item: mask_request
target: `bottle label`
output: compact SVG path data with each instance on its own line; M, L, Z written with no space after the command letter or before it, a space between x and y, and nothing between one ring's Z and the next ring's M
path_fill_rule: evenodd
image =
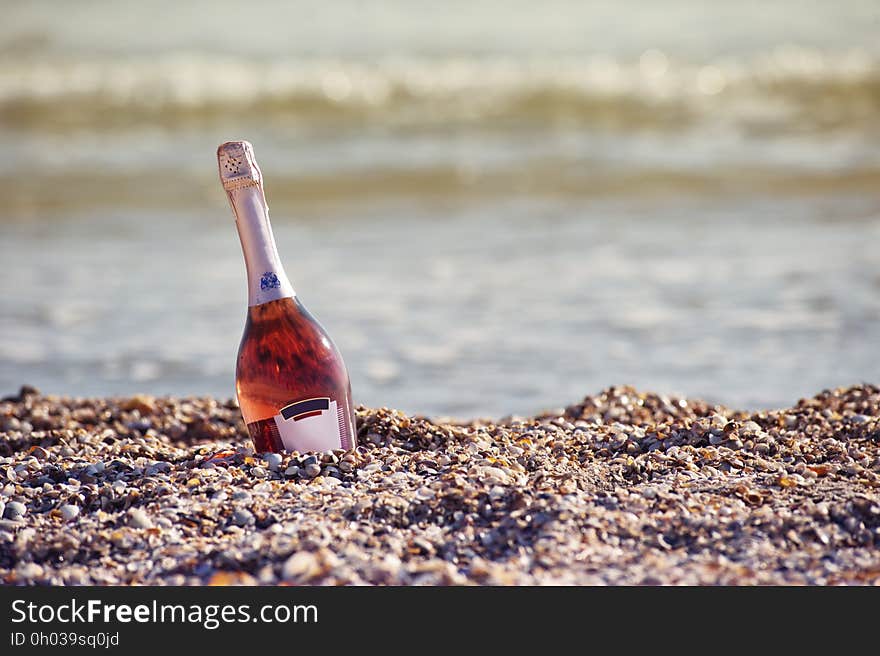
M338 449L349 449L351 443L345 409L328 397L318 397L291 403L281 409L268 423L274 423L272 432L281 448L288 451L324 451Z

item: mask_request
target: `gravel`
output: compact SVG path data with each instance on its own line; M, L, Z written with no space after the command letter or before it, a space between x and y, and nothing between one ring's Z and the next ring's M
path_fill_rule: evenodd
M139 529L148 529L153 528L153 523L147 513L140 509L132 508L128 512L128 524L133 527Z
M626 387L611 388L567 408L537 416L458 422L414 417L389 409L358 408L359 447L349 452L254 455L235 402L203 398L74 399L45 396L30 387L0 403L0 581L7 584L411 584L880 584L880 388L861 385L822 392L787 409L746 413L700 401L645 393Z
M11 501L6 504L5 511L5 517L12 520L20 519L27 513L27 508L25 504L17 501Z
M278 470L283 460L281 455L277 453L266 453L262 456L270 470L274 471Z
M78 507L74 505L68 504L64 504L58 509L63 520L66 521L71 521L77 518L80 512Z
M246 526L255 522L254 514L246 509L236 509L232 516L232 522L238 526Z

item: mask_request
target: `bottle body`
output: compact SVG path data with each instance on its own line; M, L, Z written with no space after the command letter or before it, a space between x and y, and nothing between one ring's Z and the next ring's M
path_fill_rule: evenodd
M248 314L238 353L236 371L236 395L256 451L321 451L353 448L356 444L356 428L348 374L341 356L327 333L298 300L278 257L262 185L262 175L255 161L251 145L246 142L227 142L218 148L220 177L232 206L245 258L248 281Z
M355 425L348 374L341 356L329 336L294 296L250 307L238 354L236 372L236 393L243 416L257 451L323 451L333 449L351 449L355 443Z

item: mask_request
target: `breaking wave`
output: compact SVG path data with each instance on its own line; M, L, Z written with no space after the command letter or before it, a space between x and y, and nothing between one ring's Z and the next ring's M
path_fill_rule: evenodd
M648 51L633 61L603 55L530 59L501 57L416 59L355 60L222 58L177 53L151 57L57 59L50 56L19 59L9 56L0 72L0 121L17 128L99 126L210 120L253 111L319 123L377 122L394 125L469 124L489 128L506 122L555 122L629 128L679 129L698 122L723 120L759 130L880 130L880 59L864 51L830 54L790 46L746 58L721 59L699 64L673 60L660 51Z

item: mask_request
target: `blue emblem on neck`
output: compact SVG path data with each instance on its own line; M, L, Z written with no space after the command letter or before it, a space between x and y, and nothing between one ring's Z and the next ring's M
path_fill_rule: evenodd
M267 272L262 275L260 285L261 290L272 289L281 287L281 283L277 276L274 272Z

